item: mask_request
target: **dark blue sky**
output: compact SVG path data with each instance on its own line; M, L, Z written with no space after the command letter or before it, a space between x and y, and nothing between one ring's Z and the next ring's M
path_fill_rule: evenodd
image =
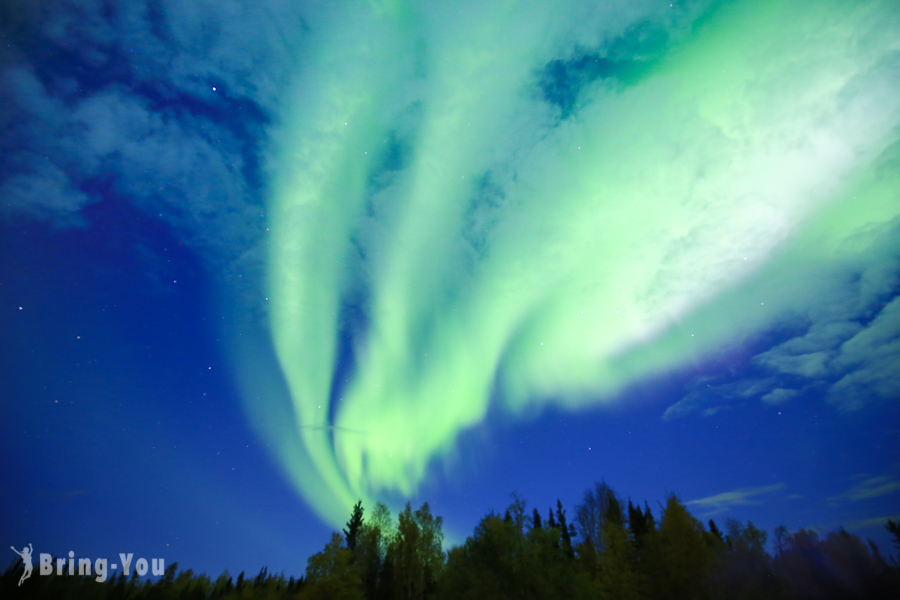
M897 72L896 52L858 56L840 94L851 109L882 98L884 110L824 127L780 117L761 83L747 94L773 147L803 127L806 142L842 132L844 126L875 132L847 142L847 166L811 143L796 164L776 167L746 150L726 165L708 157L680 212L665 208L665 198L633 206L624 201L587 209L588 200L544 201L540 193L581 177L579 190L594 189L594 169L574 153L559 167L531 175L567 145L633 141L595 189L629 189L614 175L645 154L655 166L661 159L639 117L643 88L651 98L695 51L716 54L703 29L729 25L716 3L634 8L611 19L575 2L555 26L564 42L510 57L490 45L484 52L503 69L524 73L509 101L496 100L508 90L491 75L494 61L464 81L484 103L483 135L449 150L458 172L477 175L481 184L461 194L460 231L453 229L450 208L435 218L402 209L430 143L444 142L430 116L444 109L441 50L467 39L469 20L441 22L440 11L415 13L409 47L393 43L395 27L365 14L341 26L346 9L308 5L163 2L129 6L60 0L36 5L14 2L0 10L0 375L3 541L56 555L158 557L207 574L268 569L298 576L337 526L310 498L343 498L344 487L368 500L430 502L451 541L461 541L487 511L505 509L514 490L543 512L559 498L572 516L584 490L603 478L621 495L654 509L673 491L700 520L750 519L761 529L846 528L892 552L884 521L900 518L900 379L892 370L900 357L900 190L896 176L900 95L872 83ZM407 302L413 349L442 351L459 314L467 345L490 346L494 341L470 324L501 321L507 311L523 310L488 369L483 418L452 426L452 445L428 447L385 481L375 469L377 447L365 446L371 469L356 478L340 470L342 417L367 401L354 383L368 381L381 334L394 326L378 306L394 292L390 256L415 256ZM270 310L274 266L291 273L293 258L310 297L336 288L335 327L324 334L335 345L323 420L306 424L301 399L285 400L297 386L289 347L276 348L271 333L300 326ZM285 176L302 189L320 173L307 165L328 153L332 138L315 120L341 102L328 95L331 74L350 90L369 85L378 116L343 142L353 149L331 176L334 182L360 180L360 206L352 212L343 186L297 229L283 198ZM641 324L628 332L612 319L574 327L599 342L577 342L566 350L612 376L586 376L568 359L535 364L529 340L575 341L562 313L576 293L592 308L620 308ZM543 290L533 305L503 306L477 291L494 288L490 274L519 261ZM330 473L299 459L305 428L325 427L342 483L330 490L314 482ZM562 217L581 222L594 213L625 225L597 235L609 244L560 244L577 236ZM682 154L719 152L692 132L672 128L673 165L687 172ZM432 371L415 356L385 377L408 372L413 390ZM361 59L345 40L355 32L386 52ZM389 148L361 167L356 156L371 134ZM311 258L279 251L277 239L308 240ZM425 414L445 414L435 399L405 391ZM700 98L720 98L717 85L685 76ZM755 263L745 274L727 260L731 243ZM843 175L788 180L791 165ZM420 460L428 466L408 495L399 489ZM778 177L793 196L749 183ZM312 334L301 339L310 355L328 351ZM410 59L395 73L378 62L395 55ZM403 232L417 217L427 243ZM646 224L658 203L664 235ZM454 194L440 192L433 206L454 206ZM663 322L647 317L662 305L672 312ZM872 40L897 40L884 23ZM644 272L633 296L618 293ZM707 183L726 200L703 199ZM501 17L478 13L472 23ZM753 200L769 192L778 202Z

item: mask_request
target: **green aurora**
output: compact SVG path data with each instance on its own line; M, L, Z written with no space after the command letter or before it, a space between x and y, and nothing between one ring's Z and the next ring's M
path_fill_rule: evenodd
M687 8L653 3L536 2L456 3L359 3L332 9L314 25L296 87L285 99L272 190L268 278L269 316L275 351L291 398L290 410L273 415L272 403L247 399L293 482L326 521L339 526L356 500L413 495L435 461L448 456L461 432L482 422L493 401L513 416L531 414L552 402L574 411L614 401L618 390L643 378L683 367L825 302L837 292L842 269L865 264L880 251L870 234L900 216L898 168L900 109L900 13L895 2L753 1ZM332 403L344 305L365 304L364 330L354 336L355 364ZM548 64L574 64L587 55L599 66L575 85L569 104L547 102Z

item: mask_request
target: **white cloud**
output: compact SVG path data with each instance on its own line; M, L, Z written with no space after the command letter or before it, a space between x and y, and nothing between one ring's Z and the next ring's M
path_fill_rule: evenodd
M785 483L780 483L771 485L737 489L686 502L687 506L695 507L704 513L704 517L726 512L736 506L762 504L762 498L785 489Z
M846 410L863 406L867 398L874 396L886 400L896 400L900 395L900 311L900 298L896 298L881 310L877 317L864 329L841 345L838 355L833 360L833 367L847 373L829 390L828 401Z
M829 498L829 502L833 504L844 502L856 502L893 494L897 493L900 489L900 479L893 475L887 474L875 476L862 476L866 478L851 486L848 490L839 495Z
M82 225L80 210L101 200L93 181L152 216L168 222L176 235L214 265L213 272L238 271L247 276L261 272L266 218L264 191L267 123L281 102L279 92L297 67L296 55L305 39L302 10L294 4L275 0L250 6L235 2L167 2L161 7L129 2L108 11L103 2L52 2L22 7L21 27L32 27L43 45L68 51L79 67L63 71L22 50L0 67L0 103L11 110L0 110L0 125L5 133L0 140L0 210L8 219L26 215L64 226Z
M791 389L777 388L760 398L762 401L768 404L775 405L781 405L791 400L799 395L799 391Z
M723 409L740 402L770 394L777 381L771 378L763 379L748 378L724 383L722 377L699 377L690 386L691 391L683 398L666 409L662 416L665 421L684 417L695 412L699 412L704 416L711 416ZM777 397L781 398L787 390L783 390Z
M822 390L821 396L840 410L857 410L873 402L889 401L900 396L900 327L900 257L900 220L894 219L880 224L872 223L846 236L839 244L844 255L829 262L822 259L814 276L792 270L804 268L790 256L777 263L776 268L781 274L764 275L742 292L747 295L767 291L778 311L768 325L772 329L797 332L794 336L754 356L745 379L738 373L696 379L689 385L683 398L666 410L664 419L678 418L716 406L755 398L772 405L782 404L812 389ZM791 273L791 278L785 278L783 272Z

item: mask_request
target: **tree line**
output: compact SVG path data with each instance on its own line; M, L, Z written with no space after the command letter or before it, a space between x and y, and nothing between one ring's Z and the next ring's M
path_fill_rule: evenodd
M843 529L823 535L807 528L790 533L783 525L774 530L774 555L767 552L768 533L748 523L728 518L721 529L712 519L705 524L694 517L674 494L668 496L655 516L646 501L642 506L617 495L604 481L589 488L570 516L560 501L544 513L514 494L507 509L484 516L464 543L444 551L443 518L433 515L427 502L415 511L409 503L395 517L382 502L368 510L358 501L341 533L335 532L321 551L309 557L304 575L298 579L269 574L265 568L255 577L234 579L226 572L214 581L189 570L178 573L175 563L155 582L120 575L103 584L86 577L58 576L35 577L20 588L17 584L24 567L15 560L0 578L2 597L54 598L226 600L230 599L361 600L529 599L704 600L900 598L900 566L895 559L886 560L871 539L866 543ZM900 551L900 524L889 520L886 525Z

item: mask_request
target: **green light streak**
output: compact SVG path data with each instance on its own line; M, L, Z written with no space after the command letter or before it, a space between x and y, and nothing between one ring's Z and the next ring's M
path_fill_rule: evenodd
M773 322L779 311L751 312L741 295L770 286L784 265L814 265L812 279L791 285L782 310L809 299L848 237L861 228L898 215L897 184L872 170L878 158L897 138L900 109L897 70L898 12L892 3L765 2L724 3L628 87L600 81L583 91L576 116L555 124L552 108L536 96L536 71L565 52L571 31L583 31L589 3L573 3L569 13L541 2L446 7L357 7L324 19L279 134L278 174L274 182L268 280L273 344L292 399L293 423L271 427L282 463L322 517L338 525L357 498L416 492L432 461L451 450L459 432L483 420L494 390L513 414L554 402L573 408L608 402L622 386L651 374L679 367ZM357 363L337 406L330 406L342 302L362 282L371 294L368 328L355 350ZM613 4L596 19L596 39L621 35L626 26L647 16ZM401 170L384 174L386 140L399 133L409 149ZM487 172L502 190L502 201L475 203ZM819 257L808 251L825 237L830 251ZM853 200L851 190L869 189L865 202ZM266 411L265 404L250 403L251 412Z

